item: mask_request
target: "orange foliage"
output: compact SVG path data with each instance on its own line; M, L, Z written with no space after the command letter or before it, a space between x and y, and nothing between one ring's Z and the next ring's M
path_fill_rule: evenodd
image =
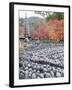
M48 21L49 33L49 38L57 42L63 39L64 37L64 20L60 20L54 19L55 20L52 19Z
M48 38L56 42L58 42L64 38L64 20L52 19L51 18L48 22L48 24L43 27L44 26L40 26L36 31L35 29L32 35L32 39L36 39L35 40L43 38L47 38L48 40ZM46 23L45 22L45 24L46 24Z

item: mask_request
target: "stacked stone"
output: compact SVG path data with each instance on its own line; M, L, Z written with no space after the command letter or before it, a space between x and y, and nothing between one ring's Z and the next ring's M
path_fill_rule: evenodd
M64 49L63 45L58 45L50 44L52 45L46 44L39 44L41 45L32 46L25 49L23 55L20 56L25 60L20 61L19 66L19 79L29 79L44 78L63 77L64 75Z
M64 65L64 47L59 45L60 46L54 46L56 45L52 46L54 45L51 46L47 45L49 46L45 45L47 46L43 45L40 45L40 46L32 48L30 48L30 47L25 50L23 55L24 59L26 59L31 60L36 62L39 61L37 62L41 61L42 62L43 61L45 63L50 63L61 66L62 68Z
M29 79L40 78L44 78L57 77L63 77L64 75L63 68L57 67L52 66L47 64L41 64L35 63L27 60L23 60L25 61L21 61L19 64L19 68L20 66L19 71L19 78L22 79Z

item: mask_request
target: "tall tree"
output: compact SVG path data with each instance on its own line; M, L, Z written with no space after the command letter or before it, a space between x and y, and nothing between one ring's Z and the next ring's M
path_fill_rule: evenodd
M56 12L44 11L35 11L35 13L40 15L44 17L46 20L53 19L58 19L59 20L64 19L64 13L62 12Z

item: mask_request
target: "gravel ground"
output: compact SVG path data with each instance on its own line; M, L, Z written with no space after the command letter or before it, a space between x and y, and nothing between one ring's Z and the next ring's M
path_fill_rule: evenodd
M64 45L62 44L49 44L41 43L43 44L35 45L30 45L26 48L25 49L23 52L20 52L20 58L22 58L22 59L19 63L19 79L29 79L44 78L49 78L60 77L64 77Z

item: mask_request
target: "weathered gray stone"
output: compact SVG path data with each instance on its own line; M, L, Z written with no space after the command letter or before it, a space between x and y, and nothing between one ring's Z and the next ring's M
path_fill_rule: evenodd
M37 65L34 65L33 68L36 69L37 67Z
M27 69L25 72L25 79L28 79L29 78L28 71Z
M43 68L43 71L46 72L47 72L47 68Z
M24 59L24 61L20 62L19 67L19 69L24 70L19 72L19 75L20 73L25 74L23 78L27 79L30 78L43 78L43 74L44 76L44 78L57 77L63 77L64 75L64 71L63 71L64 69L59 66L65 67L64 66L64 46L60 44L51 44L41 43L43 44L36 45L32 45L27 47L24 51L23 56L21 52L20 58L22 56ZM53 64L55 65L50 65Z
M40 65L37 65L37 69L40 69Z
M61 77L61 73L57 72L56 71L56 76L59 77Z
M34 72L32 75L32 79L35 79L36 78L36 74Z
M31 78L32 78L32 74L31 70L28 74L28 77Z
M37 75L37 79L40 79L39 75L38 77Z
M28 61L25 60L23 63L23 66L27 66L28 65Z
M24 79L25 77L26 76L22 73L19 73L19 79Z
M44 76L46 78L50 78L51 76L51 74L50 73L46 73L45 71Z
M28 67L25 67L25 70L28 70Z
M42 73L39 74L40 78L44 78L44 74Z
M32 68L30 68L27 70L32 72Z
M50 71L51 77L54 77L54 72L52 71Z
M28 64L28 67L31 68L31 64Z
M36 73L36 69L34 69L33 72Z

